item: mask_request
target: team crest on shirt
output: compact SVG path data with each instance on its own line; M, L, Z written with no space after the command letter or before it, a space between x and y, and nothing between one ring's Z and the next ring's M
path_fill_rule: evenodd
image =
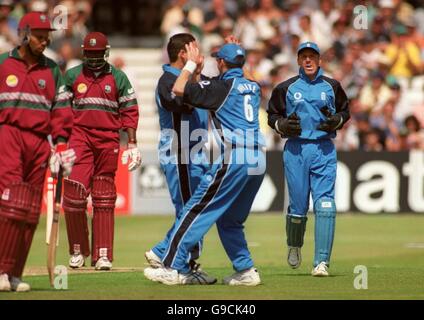
M305 100L301 98L303 97L302 96L301 92L295 92L293 96L295 100L294 103L296 103L296 104L301 102Z
M321 100L324 101L326 100L326 93L325 92L321 92Z
M10 87L15 87L17 86L19 81L17 77L15 75L11 74L12 75L7 76L6 80L6 84Z
M107 93L111 93L111 86L109 85L105 85L105 92Z
M44 79L40 79L39 78L38 83L39 88L44 89L46 88L46 81Z
M77 90L78 92L82 94L87 92L87 85L84 83L80 83L79 85L78 83Z

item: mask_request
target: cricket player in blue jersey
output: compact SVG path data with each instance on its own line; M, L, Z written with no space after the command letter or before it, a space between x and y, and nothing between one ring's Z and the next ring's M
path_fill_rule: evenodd
M175 207L176 219L180 217L183 207L189 200L199 184L201 178L207 171L210 166L202 147L198 153L193 154L196 159L190 159L191 148L199 141L190 141L190 135L194 130L203 129L207 133L208 125L208 110L194 109L185 104L181 97L176 97L172 91L175 81L180 74L182 69L187 61L187 53L184 46L196 40L190 33L179 33L170 38L167 47L167 51L170 63L163 66L163 73L158 82L156 90L156 101L158 110L161 133L159 144L159 155L161 168L165 176L172 201ZM165 252L167 240L161 242L145 253L145 257L151 267L163 267L161 260ZM193 248L190 253L189 262L192 269L197 269L209 282L216 282L215 278L208 277L206 273L202 272L195 260L199 258L202 246L202 238ZM195 77L199 76L201 70L197 70ZM167 239L172 229L167 233Z
M320 51L317 45L311 42L305 42L299 45L298 52L299 75L285 81L274 88L268 107L268 124L284 138L288 138L283 151L284 167L289 196L289 204L286 219L286 227L288 251L288 264L293 268L298 268L301 263L301 254L306 226L310 193L312 195L315 218L315 253L312 272L312 276L329 276L328 272L335 230L336 207L335 202L335 185L337 165L337 157L335 147L331 139L336 136L336 130L341 129L350 117L347 97L339 82L323 75L323 71L320 65Z
M245 60L245 50L235 43L226 43L215 55L221 76L217 79L206 80L196 83L188 82L197 67L202 64L203 59L195 43L193 42L187 46L188 60L174 86L173 91L177 97L182 97L184 102L190 105L209 110L221 147L219 162L215 162L202 178L196 190L184 207L181 215L177 220L170 236L163 262L164 268L146 268L144 274L148 279L169 285L182 284L210 284L191 269L188 263L189 252L216 222L221 241L236 273L224 278L223 283L229 285L243 285L254 286L261 283L260 277L249 252L243 229L254 199L263 179L265 168L265 158L263 140L259 130L258 114L260 102L260 88L258 84L243 77L243 67Z

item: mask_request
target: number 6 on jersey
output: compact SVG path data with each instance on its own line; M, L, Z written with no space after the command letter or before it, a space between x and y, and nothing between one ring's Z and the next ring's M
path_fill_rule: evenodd
M244 107L245 117L247 121L251 122L254 120L254 116L253 107L250 103L251 99L251 95L245 95L244 98Z

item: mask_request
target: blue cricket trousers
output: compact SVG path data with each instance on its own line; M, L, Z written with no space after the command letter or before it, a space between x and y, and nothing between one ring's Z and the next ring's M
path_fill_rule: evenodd
M236 154L235 148L230 155L234 163L222 162L218 165L214 164L211 168L202 178L195 192L183 208L181 216L177 220L169 238L169 242L163 259L164 265L185 273L189 271L188 261L190 251L195 244L199 242L212 226L216 223L221 242L236 271L241 271L252 267L253 263L245 237L243 225L249 215L252 204L262 182L265 170L265 154L261 151L257 152L257 164L237 164L235 160ZM254 174L248 169L262 167Z

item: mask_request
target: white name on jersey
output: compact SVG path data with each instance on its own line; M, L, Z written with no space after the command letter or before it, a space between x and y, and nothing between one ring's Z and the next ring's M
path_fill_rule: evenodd
M257 85L253 84L246 83L244 84L240 84L237 88L240 93L245 93L243 92L247 91L255 93L258 88Z

